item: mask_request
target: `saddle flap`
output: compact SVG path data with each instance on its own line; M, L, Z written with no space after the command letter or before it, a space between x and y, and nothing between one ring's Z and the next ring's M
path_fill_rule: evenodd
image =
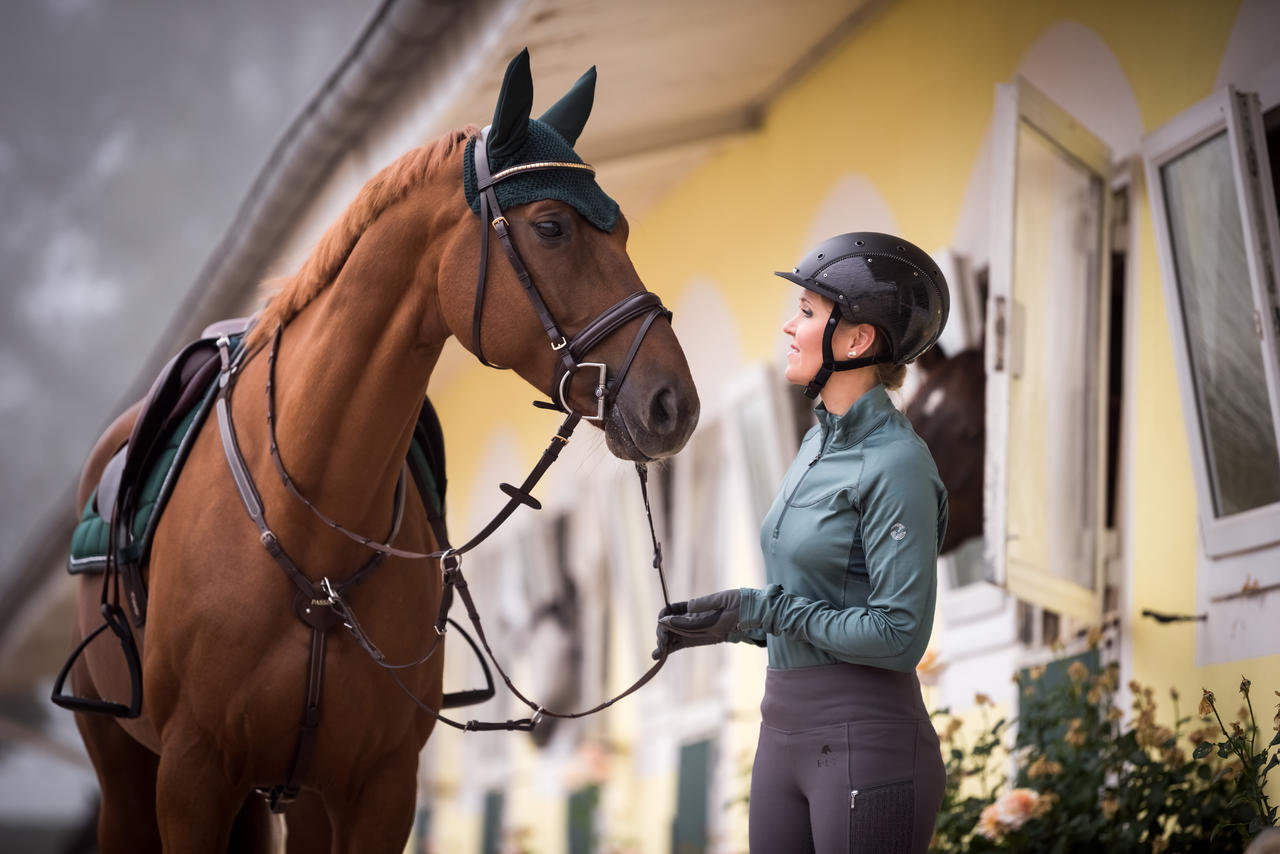
M201 339L190 344L166 364L149 391L129 439L127 453L120 481L124 486L126 501L131 489L144 472L156 446L166 430L183 417L204 393L216 372L219 362L217 349L213 342Z
M95 509L100 517L107 520L111 518L117 499L129 446L125 444L110 460L105 467L99 480L94 499Z

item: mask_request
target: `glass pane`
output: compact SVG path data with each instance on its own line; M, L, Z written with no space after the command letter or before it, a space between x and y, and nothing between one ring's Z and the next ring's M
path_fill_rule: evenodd
M481 849L482 854L499 854L502 835L504 796L502 791L490 791L485 794L483 805L482 842Z
M596 854L597 814L600 798L600 789L598 785L589 785L570 793L568 805L568 854Z
M1171 241L1215 516L1221 517L1280 501L1280 466L1258 334L1229 141L1225 131L1163 166L1161 174L1167 205Z
M708 849L709 838L708 829L712 765L712 741L704 740L681 746L677 784L677 810L672 826L672 854L704 854Z
M1103 180L1026 122L1019 125L1016 173L1013 281L1015 353L1009 391L1008 561L1094 590L1094 556L1098 435L1096 404L1100 377L1097 367L1099 270L1103 192Z

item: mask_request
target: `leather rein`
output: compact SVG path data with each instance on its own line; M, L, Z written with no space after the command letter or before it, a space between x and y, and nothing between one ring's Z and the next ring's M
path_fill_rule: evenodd
M217 341L221 361L215 405L223 450L239 495L264 547L299 591L294 596L294 614L312 630L305 701L296 750L286 782L267 791L273 812L280 812L297 797L310 760L319 723L327 632L342 624L378 666L386 670L403 692L434 719L463 731L531 731L543 717L580 718L605 710L649 682L666 662L666 652L634 683L617 695L581 712L553 711L527 698L514 684L493 653L461 569L461 556L489 538L520 505L541 509L531 491L558 456L581 419L602 420L607 405L614 399L650 326L659 317L672 317L656 295L646 291L632 294L602 313L570 339L556 322L515 247L493 187L504 179L531 171L568 168L592 170L587 164L551 162L522 164L491 175L485 145L488 128L475 141L475 164L481 211L482 243L473 327L473 348L481 363L493 367L482 355L479 332L486 284L489 227L493 229L547 333L558 359L550 393L553 403L536 402L537 406L563 411L566 416L536 465L518 488L505 482L499 486L509 499L482 530L460 547L449 546L442 519L430 519L440 550L422 553L391 546L402 522L406 484L403 468L397 481L392 522L384 542L348 530L318 509L297 487L283 463L276 436L274 394L276 361L284 326L275 329L268 358L266 400L271 459L284 488L328 526L375 553L345 580L312 582L292 560L267 522L263 501L238 445L230 396L247 358L243 345L233 352L226 336ZM501 722L455 721L422 702L401 680L397 671L423 664L437 652L451 622L448 614L455 594L460 597L480 643L510 691L534 712L531 717ZM433 642L424 654L411 662L391 664L365 632L345 596L389 556L440 561L443 588ZM594 347L630 320L641 316L645 319L612 381L605 363L580 361ZM580 367L598 370L595 414L574 412L566 396L566 386ZM654 547L653 565L660 580L664 603L669 604L661 551L648 498L646 465L635 463ZM493 680L483 657L479 658L488 687L445 696L444 708L481 702L494 696ZM464 639L475 649L475 643L462 631Z

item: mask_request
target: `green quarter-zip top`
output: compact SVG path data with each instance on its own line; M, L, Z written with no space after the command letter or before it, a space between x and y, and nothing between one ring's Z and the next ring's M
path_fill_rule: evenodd
M806 436L760 529L768 585L765 589L743 588L739 614L740 633L730 639L767 643L770 667L783 669L848 662L902 671L912 671L924 653L931 632L936 598L937 555L947 527L948 509L946 493L929 450L889 398L882 384L864 393L843 415L833 416L820 403L816 410L819 423Z

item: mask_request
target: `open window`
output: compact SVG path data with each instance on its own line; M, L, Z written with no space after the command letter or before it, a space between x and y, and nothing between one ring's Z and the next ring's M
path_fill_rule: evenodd
M1109 363L1111 152L1098 138L1023 79L997 87L992 238L986 336L987 408L984 536L988 577L1022 600L1085 622L1099 622L1102 613L1105 551L1107 376Z
M1176 117L1144 139L1143 151L1187 433L1190 442L1203 550L1210 559L1280 545L1280 303L1277 299L1277 270L1280 266L1280 237L1277 233L1277 160L1280 156L1280 68L1277 64L1239 90L1230 86Z

